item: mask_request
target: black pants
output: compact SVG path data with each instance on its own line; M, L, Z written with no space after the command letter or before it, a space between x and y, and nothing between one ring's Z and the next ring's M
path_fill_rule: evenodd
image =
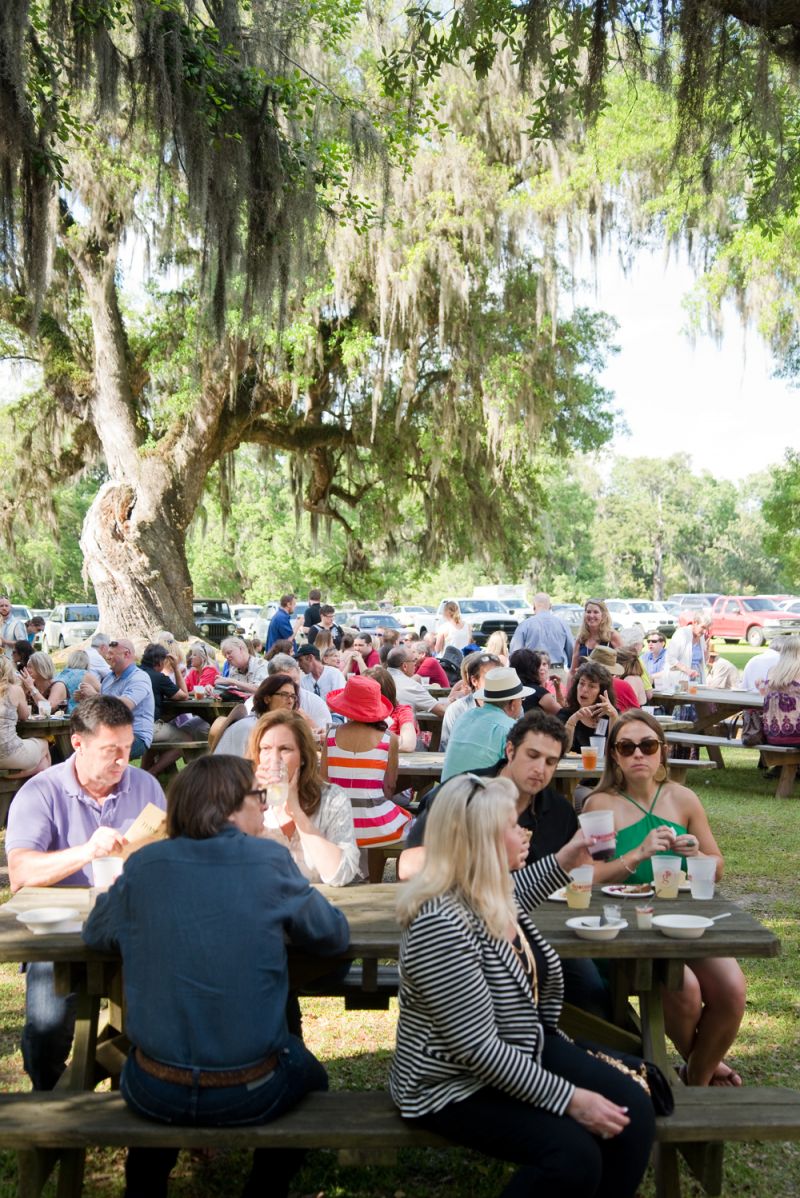
M503 1192L504 1198L633 1198L647 1165L655 1132L653 1107L649 1096L639 1085L614 1068L589 1056L585 1051L553 1034L547 1033L542 1065L581 1088L599 1092L615 1103L628 1107L630 1122L623 1132L607 1141L592 1134L570 1116L558 1116L494 1088L485 1087L468 1098L412 1121L461 1145L476 1149L489 1155L521 1166Z

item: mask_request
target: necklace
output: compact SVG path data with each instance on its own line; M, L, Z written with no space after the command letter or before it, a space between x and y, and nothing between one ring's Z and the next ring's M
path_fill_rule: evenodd
M539 994L537 964L525 934L517 921L515 925L516 938L509 942L530 985L534 1004L538 1008Z

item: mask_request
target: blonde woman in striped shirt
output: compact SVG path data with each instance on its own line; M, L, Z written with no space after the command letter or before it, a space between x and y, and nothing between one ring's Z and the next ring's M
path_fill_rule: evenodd
M556 888L569 880L567 871L589 860L582 831L556 854L526 867L527 837L517 825L514 784L505 778L487 779L468 774L454 778L441 789L426 826L426 855L423 870L402 889L397 907L403 930L400 960L400 1002L396 1052L389 1085L401 1115L451 1140L521 1166L502 1193L510 1198L633 1198L648 1161L654 1134L653 1108L648 1094L631 1078L579 1048L557 1029L564 994L559 957L538 931L529 914Z

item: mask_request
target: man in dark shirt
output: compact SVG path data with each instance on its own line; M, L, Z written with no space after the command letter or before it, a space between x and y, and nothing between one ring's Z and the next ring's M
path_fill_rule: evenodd
M570 840L578 829L578 820L571 803L550 787L555 770L569 743L569 734L559 719L536 708L518 720L510 731L506 745L506 756L492 766L471 771L480 776L501 776L512 780L520 794L517 801L518 824L532 832L527 864L555 852ZM609 1020L611 1011L608 993L593 962L588 960L563 960L565 1001ZM424 861L424 830L426 818L438 791L433 791L426 797L425 808L417 817L406 840L407 847L398 859L397 873L400 880L406 880L418 872Z
M321 591L313 587L309 592L308 597L308 605L304 614L304 626L307 630L320 622Z

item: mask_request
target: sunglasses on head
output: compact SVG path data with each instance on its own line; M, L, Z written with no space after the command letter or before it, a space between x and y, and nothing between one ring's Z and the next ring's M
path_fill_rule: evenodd
M661 747L661 743L656 737L643 739L639 742L635 742L628 740L618 740L615 746L615 750L623 757L627 758L632 756L637 748L646 756L651 756L658 752Z
M467 773L465 776L472 784L471 788L466 800L465 806L469 806L478 789L485 789L487 785L487 780L472 773Z

